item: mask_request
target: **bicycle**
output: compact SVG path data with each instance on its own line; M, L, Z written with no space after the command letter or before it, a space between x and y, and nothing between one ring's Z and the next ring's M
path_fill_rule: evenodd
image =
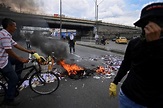
M55 72L58 70L54 68L54 70L51 69L50 71L46 70L47 71L41 71L43 70L41 66L42 65L37 58L34 57L29 60L32 64L33 65L26 66L20 70L22 70L22 74L25 70L28 70L25 74L23 78L18 82L17 87L16 86L17 91L15 95L16 96L20 95L19 94L19 92L22 88L21 89L23 82L26 82L24 81L29 80L29 85L30 89L36 93L41 95L45 95L50 94L54 92L58 89L60 82L59 77L53 72ZM8 82L7 84L8 79L0 72L1 73L0 76L0 101L4 98L7 88Z

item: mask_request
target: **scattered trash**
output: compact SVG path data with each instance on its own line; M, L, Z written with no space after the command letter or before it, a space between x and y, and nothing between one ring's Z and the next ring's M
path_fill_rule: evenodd
M100 78L99 76L93 76L93 78L97 79L101 79Z
M96 79L101 79L99 78L106 79L110 79L117 74L117 72L122 62L122 57L115 56L111 55L104 55L101 57L93 57L95 58L90 57L88 60L88 58L84 58L80 59L83 60L87 61L89 60L92 61L98 61L98 60L103 62L103 66L98 66L94 69L86 69L79 66L78 70L79 69L82 69L82 71L79 71L83 73L79 74L83 76L81 77L82 76L76 77L75 75L75 78L77 78L81 79L85 77L85 78L89 78L89 76L93 75L93 78ZM68 80L64 78L69 74L65 75L63 74L59 71L55 69L54 72L59 78L61 80L67 81ZM21 86L20 90L22 90L27 87L29 86L29 80L26 80ZM49 76L43 76L46 77L48 83L53 82L54 78L52 78ZM37 83L39 82L33 82L32 87L41 86ZM84 88L85 84L84 85L83 83L82 88ZM77 89L77 87L74 88ZM94 64L93 66L95 66ZM79 63L79 60L78 61ZM94 74L95 73L97 74Z

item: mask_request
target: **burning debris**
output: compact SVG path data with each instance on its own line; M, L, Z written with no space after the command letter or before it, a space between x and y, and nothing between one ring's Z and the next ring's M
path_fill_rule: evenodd
M115 75L119 68L121 63L122 59L119 58L115 56L109 55L104 55L106 56L102 56L100 60L99 58L101 57L97 58L93 58L89 60L93 61L92 60L98 61L103 60L104 62L103 61L104 66L97 66L97 67L92 69L88 69L84 67L79 66L76 64L75 63L71 64L66 63L65 60L63 60L59 61L59 65L61 65L66 71L66 76L67 74L70 78L75 79L85 78L83 77L94 75L94 79L95 78L99 79L96 77L100 76L104 76L106 78L111 78Z
M66 70L68 73L68 75L74 75L78 73L83 70L85 69L81 67L76 64L68 64L64 62L66 61L62 60L58 62L60 63L59 64L65 69L66 69Z
M61 59L56 63L60 66L64 68L65 72L58 71L54 71L54 73L58 75L60 80L62 80L64 79L66 82L67 80L65 77L67 76L72 79L76 79L89 78L89 76L93 76L94 79L109 79L113 78L116 74L119 68L122 61L122 58L120 57L115 56L111 55L107 55L94 59L93 58L89 60L95 60L100 61L100 60L104 61L104 66L98 66L95 68L91 69L87 69L78 65L74 63L72 64L66 63L66 61L62 59ZM26 88L28 85L28 81L25 81L22 86ZM102 59L99 59L100 58ZM83 86L84 88L84 85Z
M66 60L60 60L59 63L66 71L68 76L73 79L78 79L82 78L86 76L90 76L89 75L94 73L92 72L93 70L86 69L77 65L78 64L68 64L64 61Z

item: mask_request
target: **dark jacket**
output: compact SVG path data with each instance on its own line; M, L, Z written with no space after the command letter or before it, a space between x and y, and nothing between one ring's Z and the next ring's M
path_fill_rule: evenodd
M163 69L163 39L161 39L154 41L150 42L146 42L146 40L142 40L141 38L137 38L132 40L131 40L128 45L125 54L124 59L116 76L114 79L113 83L118 84L118 82L122 80L123 77L127 74L127 78L124 81L121 87L122 90L125 95L130 99L134 101L139 104L146 106L150 106L150 108L163 108L163 87L161 87L163 84L163 75L162 77Z
M70 47L74 47L75 43L75 40L69 40L69 42L68 42Z
M74 47L75 45L75 37L72 33L69 38L69 41L68 42L70 47ZM71 37L72 35L72 39Z

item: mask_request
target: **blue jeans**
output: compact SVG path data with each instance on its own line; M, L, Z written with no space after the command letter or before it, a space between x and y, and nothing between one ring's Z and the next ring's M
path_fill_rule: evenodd
M148 108L146 107L136 103L135 102L131 100L127 97L125 95L120 88L119 97L119 107L122 108Z
M15 71L16 70L18 70L22 68L23 67L23 63L22 63L19 61L13 58L9 57L8 62L8 64L2 69L1 69L4 76L5 76L9 79L8 82L8 87L7 92L5 98L5 100L9 100L10 101L14 100L15 96L16 88L17 82L18 84L19 77L18 77L21 73L21 71L18 71L18 75ZM14 70L12 65L15 65L15 69Z

